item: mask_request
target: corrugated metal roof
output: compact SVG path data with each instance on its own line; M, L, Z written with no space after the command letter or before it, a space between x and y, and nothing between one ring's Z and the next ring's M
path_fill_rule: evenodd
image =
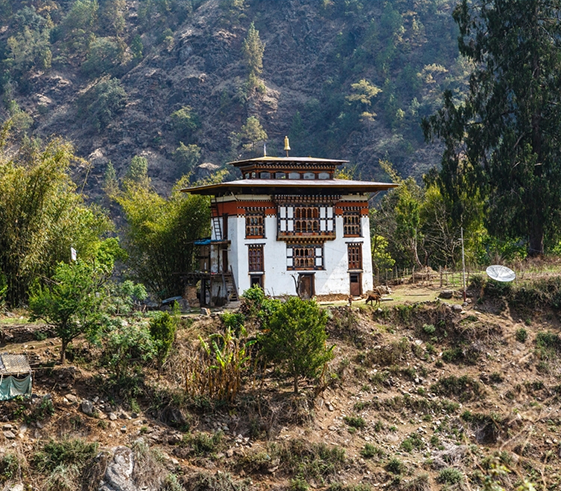
M296 180L284 179L244 179L240 180L202 186L198 186L182 189L182 191L197 194L215 194L215 191L226 191L233 188L251 188L255 189L262 188L277 188L283 192L289 192L291 189L300 192L307 189L317 191L324 188L329 190L330 193L340 190L351 192L376 192L398 187L398 184L367 181L360 181L336 179L326 180L308 180L300 179Z
M31 368L25 355L8 354L0 354L0 374L3 375L16 374L27 373L31 372Z

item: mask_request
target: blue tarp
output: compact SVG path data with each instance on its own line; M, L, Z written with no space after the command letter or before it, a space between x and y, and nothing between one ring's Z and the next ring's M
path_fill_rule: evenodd
M13 376L4 376L0 377L0 401L12 399L20 395L25 396L31 396L32 392L32 380L31 373L24 378L17 378Z

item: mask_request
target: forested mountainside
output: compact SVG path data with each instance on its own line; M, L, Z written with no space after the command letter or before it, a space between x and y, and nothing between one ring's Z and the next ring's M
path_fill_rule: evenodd
M94 197L100 188L110 161L119 176L124 175L132 157L140 154L148 159L148 173L157 189L165 192L179 176L195 169L193 180L232 159L261 154L266 140L268 155L281 155L283 136L290 135L292 154L348 159L361 178L387 178L377 166L379 159L390 159L401 174L419 176L440 160L439 148L425 145L419 125L421 118L434 112L446 87L460 94L469 68L457 55L457 28L451 16L455 1L449 0L276 0L0 0L1 120L15 114L17 130L40 138L58 134L74 142L78 154L92 162L86 189Z

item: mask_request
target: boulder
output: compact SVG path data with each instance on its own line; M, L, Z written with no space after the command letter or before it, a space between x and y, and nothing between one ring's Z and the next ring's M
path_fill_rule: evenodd
M89 416L93 416L95 411L94 407L92 402L88 400L83 400L81 404L81 409L83 413Z
M100 484L99 491L136 491L137 489L133 482L132 478L134 467L134 455L131 449L127 447L116 447L113 456L107 465L106 471Z
M453 297L454 293L452 290L443 290L438 296L439 298L446 299L450 299Z

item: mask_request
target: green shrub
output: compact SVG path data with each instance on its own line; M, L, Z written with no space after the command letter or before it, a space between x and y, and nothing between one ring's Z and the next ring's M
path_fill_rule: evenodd
M434 325L430 324L425 324L423 327L423 332L428 335L431 336L436 332L436 329Z
M363 448L360 452L361 456L368 459L372 458L377 457L383 458L385 456L385 452L379 448L372 444L368 443L366 443Z
M218 333L212 334L207 341L199 337L200 347L195 356L191 356L187 362L184 370L187 382L186 387L187 393L195 399L208 398L208 400L233 402L241 386L242 373L250 359L248 352L248 347L255 343L255 339L248 341L245 337L245 328L241 328L240 337L235 336L229 327L226 327L224 334Z
M24 464L23 459L15 453L11 452L6 452L0 459L0 482L12 480L18 477Z
M445 349L442 353L442 358L445 362L450 363L462 359L463 355L463 351L461 347L457 347L446 350Z
M234 334L239 335L244 326L245 320L245 316L240 313L234 313L226 312L221 315L222 321L225 327L231 329Z
M386 469L387 471L397 475L400 475L404 473L406 469L406 467L404 463L395 457L392 457L386 465Z
M179 145L174 152L173 156L178 168L178 174L181 176L190 173L199 164L201 157L201 148L195 144L190 144L186 145L180 140Z
M499 373L497 372L493 372L489 377L490 382L494 384L498 384L503 382L504 381L504 377Z
M440 471L437 478L437 481L442 484L460 484L463 480L463 476L462 472L457 469L453 468L445 468Z
M304 479L300 478L296 478L291 480L290 481L289 490L292 491L308 491L310 487L309 485Z
M410 452L414 449L421 450L425 445L421 438L421 436L417 433L412 433L408 438L403 441L400 447L405 451Z
M177 317L171 315L167 312L158 312L150 321L149 326L149 330L157 351L157 357L160 364L163 364L167 358L169 354L174 341L177 328Z
M479 382L466 375L460 377L452 376L440 379L437 383L431 386L431 391L439 395L454 396L458 397L462 401L467 401L475 399L482 399L485 394L483 387Z
M535 342L536 342L538 356L542 359L552 359L557 357L561 351L561 338L556 334L549 332L539 332L536 336Z
M285 303L280 304L265 323L266 330L259 337L263 353L267 360L279 364L289 376L293 378L294 393L298 393L300 378L315 378L320 374L326 365L333 357L333 347L326 347L327 334L325 329L328 318L327 312L321 309L314 300L305 301L297 297L291 297Z
M70 439L59 441L51 440L43 445L41 450L35 453L33 457L33 463L36 469L42 472L52 472L59 466L68 466L75 465L79 467L83 466L91 459L97 455L98 449L98 442L88 443L81 439Z
M528 335L528 333L526 329L524 328L518 328L515 335L516 340L522 343L525 343L527 339Z
M217 452L221 448L223 440L223 432L217 432L211 435L201 432L200 432L195 435L186 435L184 438L184 442L188 444L192 449L193 453L198 456L205 456Z
M335 446L331 447L322 443L313 443L303 440L292 440L278 444L272 444L269 449L272 458L279 458L280 466L287 473L306 479L322 480L327 477L334 474L342 469L346 463L345 452L343 448Z
M398 341L393 342L388 345L383 346L379 349L369 351L367 355L367 359L382 366L390 366L399 364L404 359L410 351L410 344L407 338L403 337Z
M358 429L362 429L366 426L366 422L365 421L362 417L358 416L345 416L344 419L345 423L351 427Z
M152 337L148 328L142 324L129 324L127 325L121 325L107 334L104 340L104 360L109 370L117 381L123 381L131 375L137 365L150 361L157 353L157 347Z

